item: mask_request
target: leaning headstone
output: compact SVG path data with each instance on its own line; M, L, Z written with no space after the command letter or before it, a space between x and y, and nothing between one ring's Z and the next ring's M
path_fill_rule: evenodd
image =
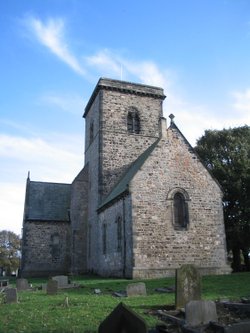
M47 284L47 294L49 295L53 295L57 294L58 290L58 282L55 280L49 280Z
M145 296L147 295L145 283L141 282L137 283L128 284L126 289L127 295L128 296Z
M194 300L200 300L201 298L201 279L200 274L197 268L193 265L183 265L181 268L176 270L176 283L175 300L175 304L176 308L183 308L189 301Z
M137 314L128 307L121 303L108 315L108 317L99 325L98 333L147 333L148 331L147 326L144 320Z
M21 278L19 279L17 279L16 282L16 286L18 291L21 291L30 289L30 287L27 279Z
M188 325L193 327L201 325L205 325L212 321L217 323L218 319L215 302L211 301L207 301L201 300L199 301L191 301L186 304L185 309L185 318Z
M18 302L18 298L17 289L15 288L6 288L4 292L5 292L5 301L7 304L10 303L16 303Z
M52 280L54 280L58 282L58 288L67 288L69 285L68 280L68 276L62 275L58 275L60 276L56 276L52 277Z

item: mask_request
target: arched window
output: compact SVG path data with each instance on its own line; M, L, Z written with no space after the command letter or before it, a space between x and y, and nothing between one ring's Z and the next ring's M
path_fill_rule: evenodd
M177 229L180 228L185 228L187 224L186 213L186 206L185 199L182 193L177 192L174 196L174 225Z
M55 264L56 263L60 260L60 241L59 234L57 233L51 235L51 252L52 260Z
M122 248L122 220L121 216L118 216L117 221L116 219L117 225L117 251L120 252L121 252Z
M187 193L184 189L178 188L173 188L168 194L169 207L172 207L172 215L171 213L173 225L176 230L186 230L188 226L189 221L188 202L190 201L189 197Z
M129 133L133 133L138 134L140 131L140 120L139 115L137 109L133 108L131 108L128 113L127 118L127 128Z

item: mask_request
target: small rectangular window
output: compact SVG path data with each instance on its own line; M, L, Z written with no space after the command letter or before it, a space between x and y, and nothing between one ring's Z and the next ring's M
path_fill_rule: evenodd
M105 223L103 226L103 254L105 255L107 251L107 226Z

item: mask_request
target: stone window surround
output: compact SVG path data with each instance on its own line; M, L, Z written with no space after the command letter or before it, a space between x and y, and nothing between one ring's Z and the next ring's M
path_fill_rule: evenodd
M115 223L116 221L117 227L117 252L121 252L122 246L122 216L119 214L116 218Z
M130 107L128 108L127 119L127 127L128 133L133 134L139 134L141 130L140 125L140 118L138 109L135 107Z
M91 120L89 130L89 143L90 145L93 141L94 137L94 122L95 121Z
M60 250L61 252L60 245L60 237L59 233L56 232L51 235L51 250L52 262L57 263L60 259Z
M103 255L106 255L107 253L107 225L104 221L102 228L102 249Z
M167 199L167 207L170 207L171 211L171 216L172 224L175 230L188 230L189 226L189 208L190 198L186 190L182 189L184 188L175 187L168 192ZM186 217L185 216L185 221L183 225L184 226L176 225L175 222L174 201L174 198L176 194L178 194L179 193L183 196L184 200Z

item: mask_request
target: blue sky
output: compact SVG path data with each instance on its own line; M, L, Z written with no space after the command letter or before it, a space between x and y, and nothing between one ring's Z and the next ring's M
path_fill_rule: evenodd
M0 33L1 47L0 60L0 204L1 216L0 229L7 229L21 234L26 177L30 170L32 180L70 183L84 165L84 121L82 117L86 103L99 78L106 77L148 84L163 87L167 97L164 103L164 113L166 117L173 112L176 124L193 146L206 129L220 129L250 124L250 0L147 0L143 1L95 0L9 0L0 2Z

